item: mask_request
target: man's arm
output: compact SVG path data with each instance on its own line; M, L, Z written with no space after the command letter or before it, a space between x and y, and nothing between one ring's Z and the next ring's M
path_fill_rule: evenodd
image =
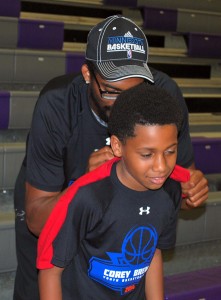
M40 300L62 300L61 277L63 270L62 268L59 268L55 266L54 267L49 269L39 270L38 278L39 284Z
M157 248L149 268L147 271L145 281L145 292L146 300L163 300L164 298L163 277L163 264L161 250L158 249Z
M63 193L65 193L66 189L62 191L54 192L49 192L38 189L34 187L26 181L26 195L25 199L26 215L26 221L30 231L38 237L44 225L52 210ZM98 167L105 162L113 158L114 156L112 151L110 147L107 146L102 148L97 151L93 152L89 158L88 164L87 171L91 171Z
M46 221L52 210L56 204L61 195L66 191L60 192L48 192L41 190L38 189L32 186L28 183L26 181L26 194L25 201L26 217L26 221L29 229L34 235L39 236L44 225Z
M193 164L188 168L190 171L190 179L189 181L185 183L181 183L182 191L182 193L187 196L182 200L182 209L188 209L200 206L201 205L207 200L208 196L209 189L208 185L208 181L204 176L204 175L200 170L196 170L194 164Z

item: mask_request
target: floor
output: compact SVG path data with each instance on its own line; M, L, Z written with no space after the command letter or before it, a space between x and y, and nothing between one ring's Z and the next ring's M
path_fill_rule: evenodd
M4 273L0 274L0 299L3 300L12 300L13 296L13 288L14 282L15 272L7 272L9 273Z

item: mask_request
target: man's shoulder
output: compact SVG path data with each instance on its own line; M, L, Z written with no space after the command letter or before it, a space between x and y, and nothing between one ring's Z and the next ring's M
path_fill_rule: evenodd
M75 76L73 75L64 75L52 79L48 82L40 92L36 106L36 110L40 110L44 114L48 113L53 114L72 115L76 113L81 105L77 105L86 97L78 95L85 95L85 86L84 81L82 75Z
M154 79L154 84L159 87L166 90L168 92L174 97L176 97L181 104L185 107L185 111L187 109L186 106L185 102L183 98L182 93L178 85L174 79L169 76L165 73L161 71L155 69L151 67L150 69L153 75Z
M177 83L168 75L165 73L154 68L150 67L150 69L153 75L155 84L156 85L160 87L164 88L170 91L176 89L174 90L178 89Z
M54 91L58 92L61 91L61 92L66 90L69 88L77 86L83 83L83 76L80 74L76 76L77 75L71 74L66 74L68 75L63 75L53 78L45 85L41 91L40 95L43 95L47 93L51 93Z

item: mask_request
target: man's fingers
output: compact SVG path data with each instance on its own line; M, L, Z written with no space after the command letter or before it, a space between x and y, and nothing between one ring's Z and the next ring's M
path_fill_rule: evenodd
M204 176L202 172L198 170L190 170L190 174L191 176L189 181L185 183L181 183L182 189L182 193L186 196L182 203L182 208L187 209L197 207L201 205L207 200L208 196L209 189L208 186L208 181Z
M183 209L188 209L200 206L208 199L208 190L209 192L208 186L207 186L202 189L196 194L193 193L193 196L187 196L187 197L183 199L182 206Z
M88 161L88 165L87 170L88 172L93 170L98 167L105 162L113 158L114 156L113 152L111 148L107 146L106 146L102 148L98 150L99 149L95 149L95 150L90 156Z

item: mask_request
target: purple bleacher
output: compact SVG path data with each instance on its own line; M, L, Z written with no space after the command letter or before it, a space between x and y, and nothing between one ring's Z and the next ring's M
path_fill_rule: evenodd
M45 21L41 21L29 20L20 19L18 25L18 41L17 45L19 48L42 49L59 50L63 48L64 34L64 22Z
M189 33L185 36L187 37L188 55L192 57L213 58L221 58L221 35L208 34L204 33Z
M10 93L6 91L0 91L0 129L7 129L8 127L9 122L10 108Z
M177 10L175 9L167 9L161 8L145 7L145 6L141 8L141 10L143 18L143 28L148 29L166 31L176 31L177 29Z
M178 274L165 277L165 300L201 300L199 299L208 300L221 300L221 267L215 267L213 268L205 269L196 271Z
M192 143L194 152L195 162L196 167L202 171L206 174L217 173L221 173L221 138L217 138L197 137L192 137Z
M137 7L137 0L120 0L122 1L116 0L105 0L103 1L104 5L122 6L131 7Z
M21 5L20 0L0 0L0 16L18 17L19 17L21 8Z
M66 56L66 74L75 73L75 74L81 72L81 67L85 61L85 54L83 53L67 53Z

